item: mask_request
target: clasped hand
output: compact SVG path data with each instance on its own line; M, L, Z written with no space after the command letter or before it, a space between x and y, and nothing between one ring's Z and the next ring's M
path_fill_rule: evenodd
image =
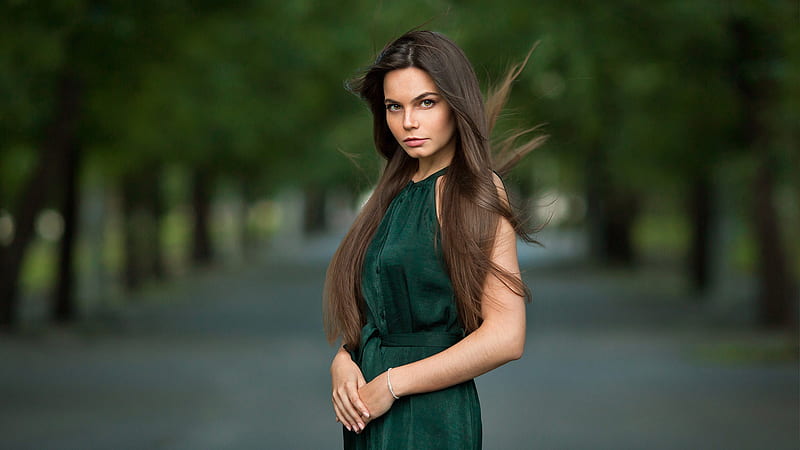
M389 410L393 403L394 399L388 389L385 371L367 384L359 367L352 361L347 353L339 353L334 359L331 366L332 386L332 400L337 420L343 424L348 430L360 433L370 421L383 415Z

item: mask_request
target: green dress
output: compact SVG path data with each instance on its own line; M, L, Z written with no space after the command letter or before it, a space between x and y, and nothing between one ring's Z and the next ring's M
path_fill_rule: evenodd
M362 278L362 290L366 305L366 323L361 332L360 346L349 352L368 382L389 368L404 365L433 355L458 342L465 334L459 321L452 286L443 261L435 203L436 180L446 172L445 168L416 183L410 181L392 201L366 252ZM370 422L360 435L344 429L344 449L367 450L481 449L482 434L479 401L474 381L468 381L439 391L400 397L386 414Z

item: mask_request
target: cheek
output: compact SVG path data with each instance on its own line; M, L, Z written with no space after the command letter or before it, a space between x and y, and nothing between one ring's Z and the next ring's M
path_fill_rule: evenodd
M455 134L455 123L454 119L451 114L446 114L439 118L441 119L437 123L439 131L443 134L450 135Z
M392 134L396 137L398 136L398 129L402 128L402 124L397 119L396 115L390 115L386 114L386 122Z

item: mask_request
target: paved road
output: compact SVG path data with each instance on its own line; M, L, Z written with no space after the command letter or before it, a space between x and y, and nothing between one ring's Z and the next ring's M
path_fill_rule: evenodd
M134 304L110 317L68 329L0 338L0 449L341 449L340 430L329 405L328 365L333 351L323 340L319 310L327 243L287 258L274 254L244 268L218 270L184 279L136 298ZM534 290L535 302L528 308L529 330L525 357L478 379L486 449L799 449L798 362L779 357L788 337L744 328L717 307L701 306L683 297L675 276L663 271L622 272L589 270L553 261L538 264L532 258L526 278Z

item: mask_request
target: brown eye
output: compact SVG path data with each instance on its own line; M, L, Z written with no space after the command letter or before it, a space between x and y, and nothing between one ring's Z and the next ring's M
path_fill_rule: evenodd
M400 110L400 105L396 104L387 104L386 106L386 110L390 112L395 112Z
M420 104L424 107L427 108L434 106L435 102L434 100L430 99L423 99Z

